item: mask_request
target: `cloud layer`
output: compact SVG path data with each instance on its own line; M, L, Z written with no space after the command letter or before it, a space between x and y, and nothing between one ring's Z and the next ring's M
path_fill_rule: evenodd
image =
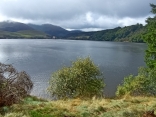
M19 21L26 23L39 23L37 24L50 23L56 25L58 25L68 29L73 29L94 30L112 28L119 26L131 25L133 24L140 23L144 24L145 23L145 19L151 15L150 12L151 9L149 4L152 3L156 4L156 0L0 0L0 21L6 20L10 20Z

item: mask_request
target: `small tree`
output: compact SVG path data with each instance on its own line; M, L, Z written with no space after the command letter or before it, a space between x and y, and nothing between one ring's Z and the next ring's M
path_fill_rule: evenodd
M149 70L149 68L147 68L141 67L138 72L138 75L137 76L129 75L129 76L124 78L123 84L118 86L117 88L116 95L119 96L127 95L128 94L134 96L144 95L149 96L155 96L156 94L156 84L155 86L156 80L156 71L154 70Z
M121 96L126 94L135 95L149 95L151 96L156 95L156 5L152 4L149 5L153 8L152 9L151 11L154 15L154 17L153 18L149 17L146 21L147 23L146 27L147 29L147 33L143 35L145 43L146 42L148 46L148 47L146 51L145 60L147 67L148 68L141 68L139 71L138 75L136 76L131 75L125 78L124 79L123 84L118 86L116 94L117 96Z
M25 72L24 71L22 72L18 72L12 65L8 65L0 63L0 107L5 106L6 106L19 102L21 99L22 98L28 95L30 92L33 86L33 84L31 80L30 79L29 75Z
M80 98L96 96L102 96L104 87L105 86L102 75L100 72L99 68L93 63L89 57L88 58L82 59L77 59L77 61L73 62L71 67L64 67L54 73L53 74L51 78L50 78L48 91L50 92L52 96L58 99L67 98L71 98L80 97Z

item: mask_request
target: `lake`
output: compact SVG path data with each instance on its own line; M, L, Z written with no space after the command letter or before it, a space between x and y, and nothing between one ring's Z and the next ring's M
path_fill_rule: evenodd
M137 74L138 67L145 66L144 59L144 52L146 48L146 44L142 43L138 43L116 42L92 41L65 40L36 39L0 39L0 62L8 64L12 64L19 71L26 71L30 75L32 80L34 84L34 87L31 94L37 96L44 98L49 98L49 96L46 92L46 88L48 87L48 82L51 75L54 71L56 71L64 66L71 66L71 61L75 61L79 57L86 57L90 56L96 65L98 65L101 71L104 75L104 80L106 84L105 91L105 96L114 96L117 87L122 81L124 77L133 74Z

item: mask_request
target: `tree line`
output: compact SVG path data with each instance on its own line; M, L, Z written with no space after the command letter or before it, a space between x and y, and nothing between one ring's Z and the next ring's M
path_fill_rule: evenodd
M85 40L102 41L111 41L128 42L144 42L143 39L142 35L146 33L147 32L146 27L141 24L138 24L129 26L122 27L118 27L113 29L109 29L100 31L90 32L84 32L73 34L75 33L66 36L65 38L70 39L81 40Z

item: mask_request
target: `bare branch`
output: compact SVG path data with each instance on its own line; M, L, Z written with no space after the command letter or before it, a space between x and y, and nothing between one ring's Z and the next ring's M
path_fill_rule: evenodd
M33 87L33 84L31 80L29 75L24 71L22 72L18 72L12 65L8 65L0 63L0 107L3 106L10 105L16 103L17 103L24 97L28 95Z

